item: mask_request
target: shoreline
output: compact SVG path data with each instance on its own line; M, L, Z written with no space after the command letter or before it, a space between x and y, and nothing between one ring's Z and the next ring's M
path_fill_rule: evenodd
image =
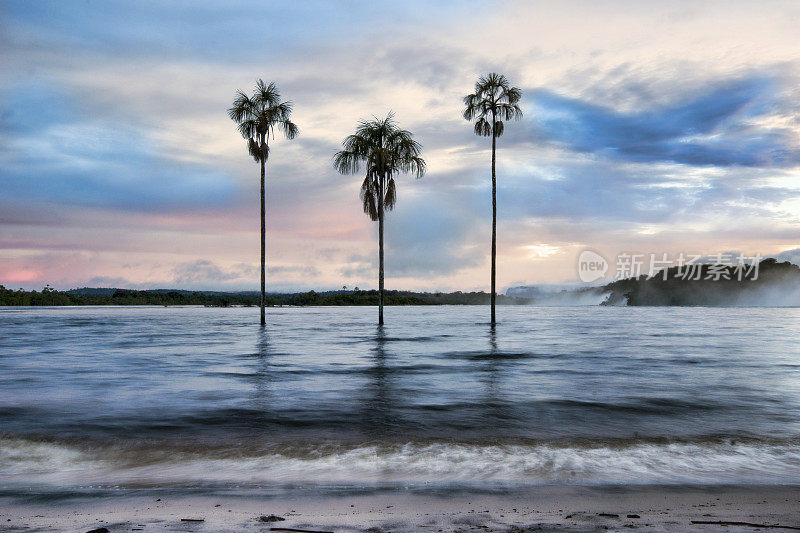
M34 493L0 496L0 531L88 531L99 528L115 531L281 531L275 528L341 532L483 531L488 532L639 530L653 531L755 531L758 527L785 530L800 529L800 486L761 485L603 486L554 485L509 489L499 492L381 490L314 493L304 492L272 494L230 490L200 493L194 490L172 489L168 490L144 489L56 498L38 497ZM259 519L272 515L285 519L271 522Z

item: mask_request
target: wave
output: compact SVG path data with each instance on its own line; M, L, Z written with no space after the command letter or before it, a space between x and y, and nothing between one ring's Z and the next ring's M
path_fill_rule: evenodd
M225 445L184 444L172 442L120 442L102 445L8 437L0 438L0 485L4 488L40 486L138 488L161 487L263 487L344 485L364 486L394 484L406 485L479 484L526 485L559 484L715 484L719 483L800 484L800 444L795 440L772 441L722 438L688 441L540 442L520 442L511 444L439 442L295 443L267 444L255 441Z

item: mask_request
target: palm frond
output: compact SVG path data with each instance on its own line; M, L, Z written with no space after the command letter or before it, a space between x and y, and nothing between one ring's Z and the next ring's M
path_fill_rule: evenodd
M471 94L464 97L465 108L463 112L463 115L466 120L471 120L481 112L480 99L479 94Z
M292 122L288 120L282 121L282 127L285 137L290 140L295 138L299 134L299 130L297 126Z
M390 177L387 182L386 191L383 202L384 202L384 208L387 210L392 210L396 203L397 198L396 195L396 188L394 179Z
M240 122L244 119L249 118L248 116L253 106L248 96L240 90L237 90L236 96L231 108L228 109L228 114L230 118L236 122Z
M238 126L239 131L243 138L247 139L251 139L256 136L258 123L255 119L248 119L240 122Z
M414 174L417 179L421 178L425 173L427 169L425 161L419 157L412 157L409 162L409 171Z
M511 87L505 91L508 103L513 105L519 101L521 97L521 90L516 87Z
M269 147L267 143L260 144L259 142L251 138L248 143L248 151L251 156L253 156L254 160L258 162L262 158L266 161L269 155Z
M365 213L369 216L372 221L378 221L377 196L377 188L372 175L368 173L361 187L360 196L362 203L362 207Z
M481 117L478 121L475 122L474 129L475 134L481 136L487 136L491 135L491 126L489 122L485 117Z
M258 145L257 141L253 140L254 139L249 139L248 144L248 153L253 157L256 162L260 161L261 151Z
M359 172L359 166L360 158L354 150L343 150L338 152L334 156L334 166L337 171L342 174L349 174Z
M259 79L256 84L253 99L256 104L261 107L272 107L278 105L280 102L280 94L274 82L270 82L269 84L265 84L263 80Z
M498 105L497 113L496 114L504 120L519 120L522 116L522 111L520 107L516 104L503 103Z
M289 120L292 110L293 106L291 102L279 102L267 108L269 112L271 119L276 122Z

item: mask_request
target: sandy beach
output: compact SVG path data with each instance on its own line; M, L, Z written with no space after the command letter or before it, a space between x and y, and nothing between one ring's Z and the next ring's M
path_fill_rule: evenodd
M111 531L154 531L215 532L257 531L410 532L424 531L445 532L490 531L494 532L642 530L649 531L725 531L800 530L800 487L772 486L664 486L592 487L545 486L495 493L387 491L367 494L322 494L279 497L232 492L209 495L183 494L179 491L128 491L101 497L64 498L52 501L5 497L0 505L1 531L48 531L85 532L101 528Z

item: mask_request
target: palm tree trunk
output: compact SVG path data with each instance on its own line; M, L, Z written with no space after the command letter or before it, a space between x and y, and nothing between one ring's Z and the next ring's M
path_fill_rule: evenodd
M379 186L378 205L379 231L379 305L378 324L382 326L384 323L383 313L384 301L384 205L384 189L383 178L382 178Z
M262 157L260 161L261 165L260 196L260 212L261 224L260 228L261 244L260 252L261 268L260 291L260 325L265 326L265 243L266 239L265 216L265 159Z
M496 314L495 310L496 300L496 214L497 210L496 203L496 173L495 169L496 159L496 137L494 133L494 118L493 116L492 135L492 225L491 262L491 327L495 326L496 322Z

